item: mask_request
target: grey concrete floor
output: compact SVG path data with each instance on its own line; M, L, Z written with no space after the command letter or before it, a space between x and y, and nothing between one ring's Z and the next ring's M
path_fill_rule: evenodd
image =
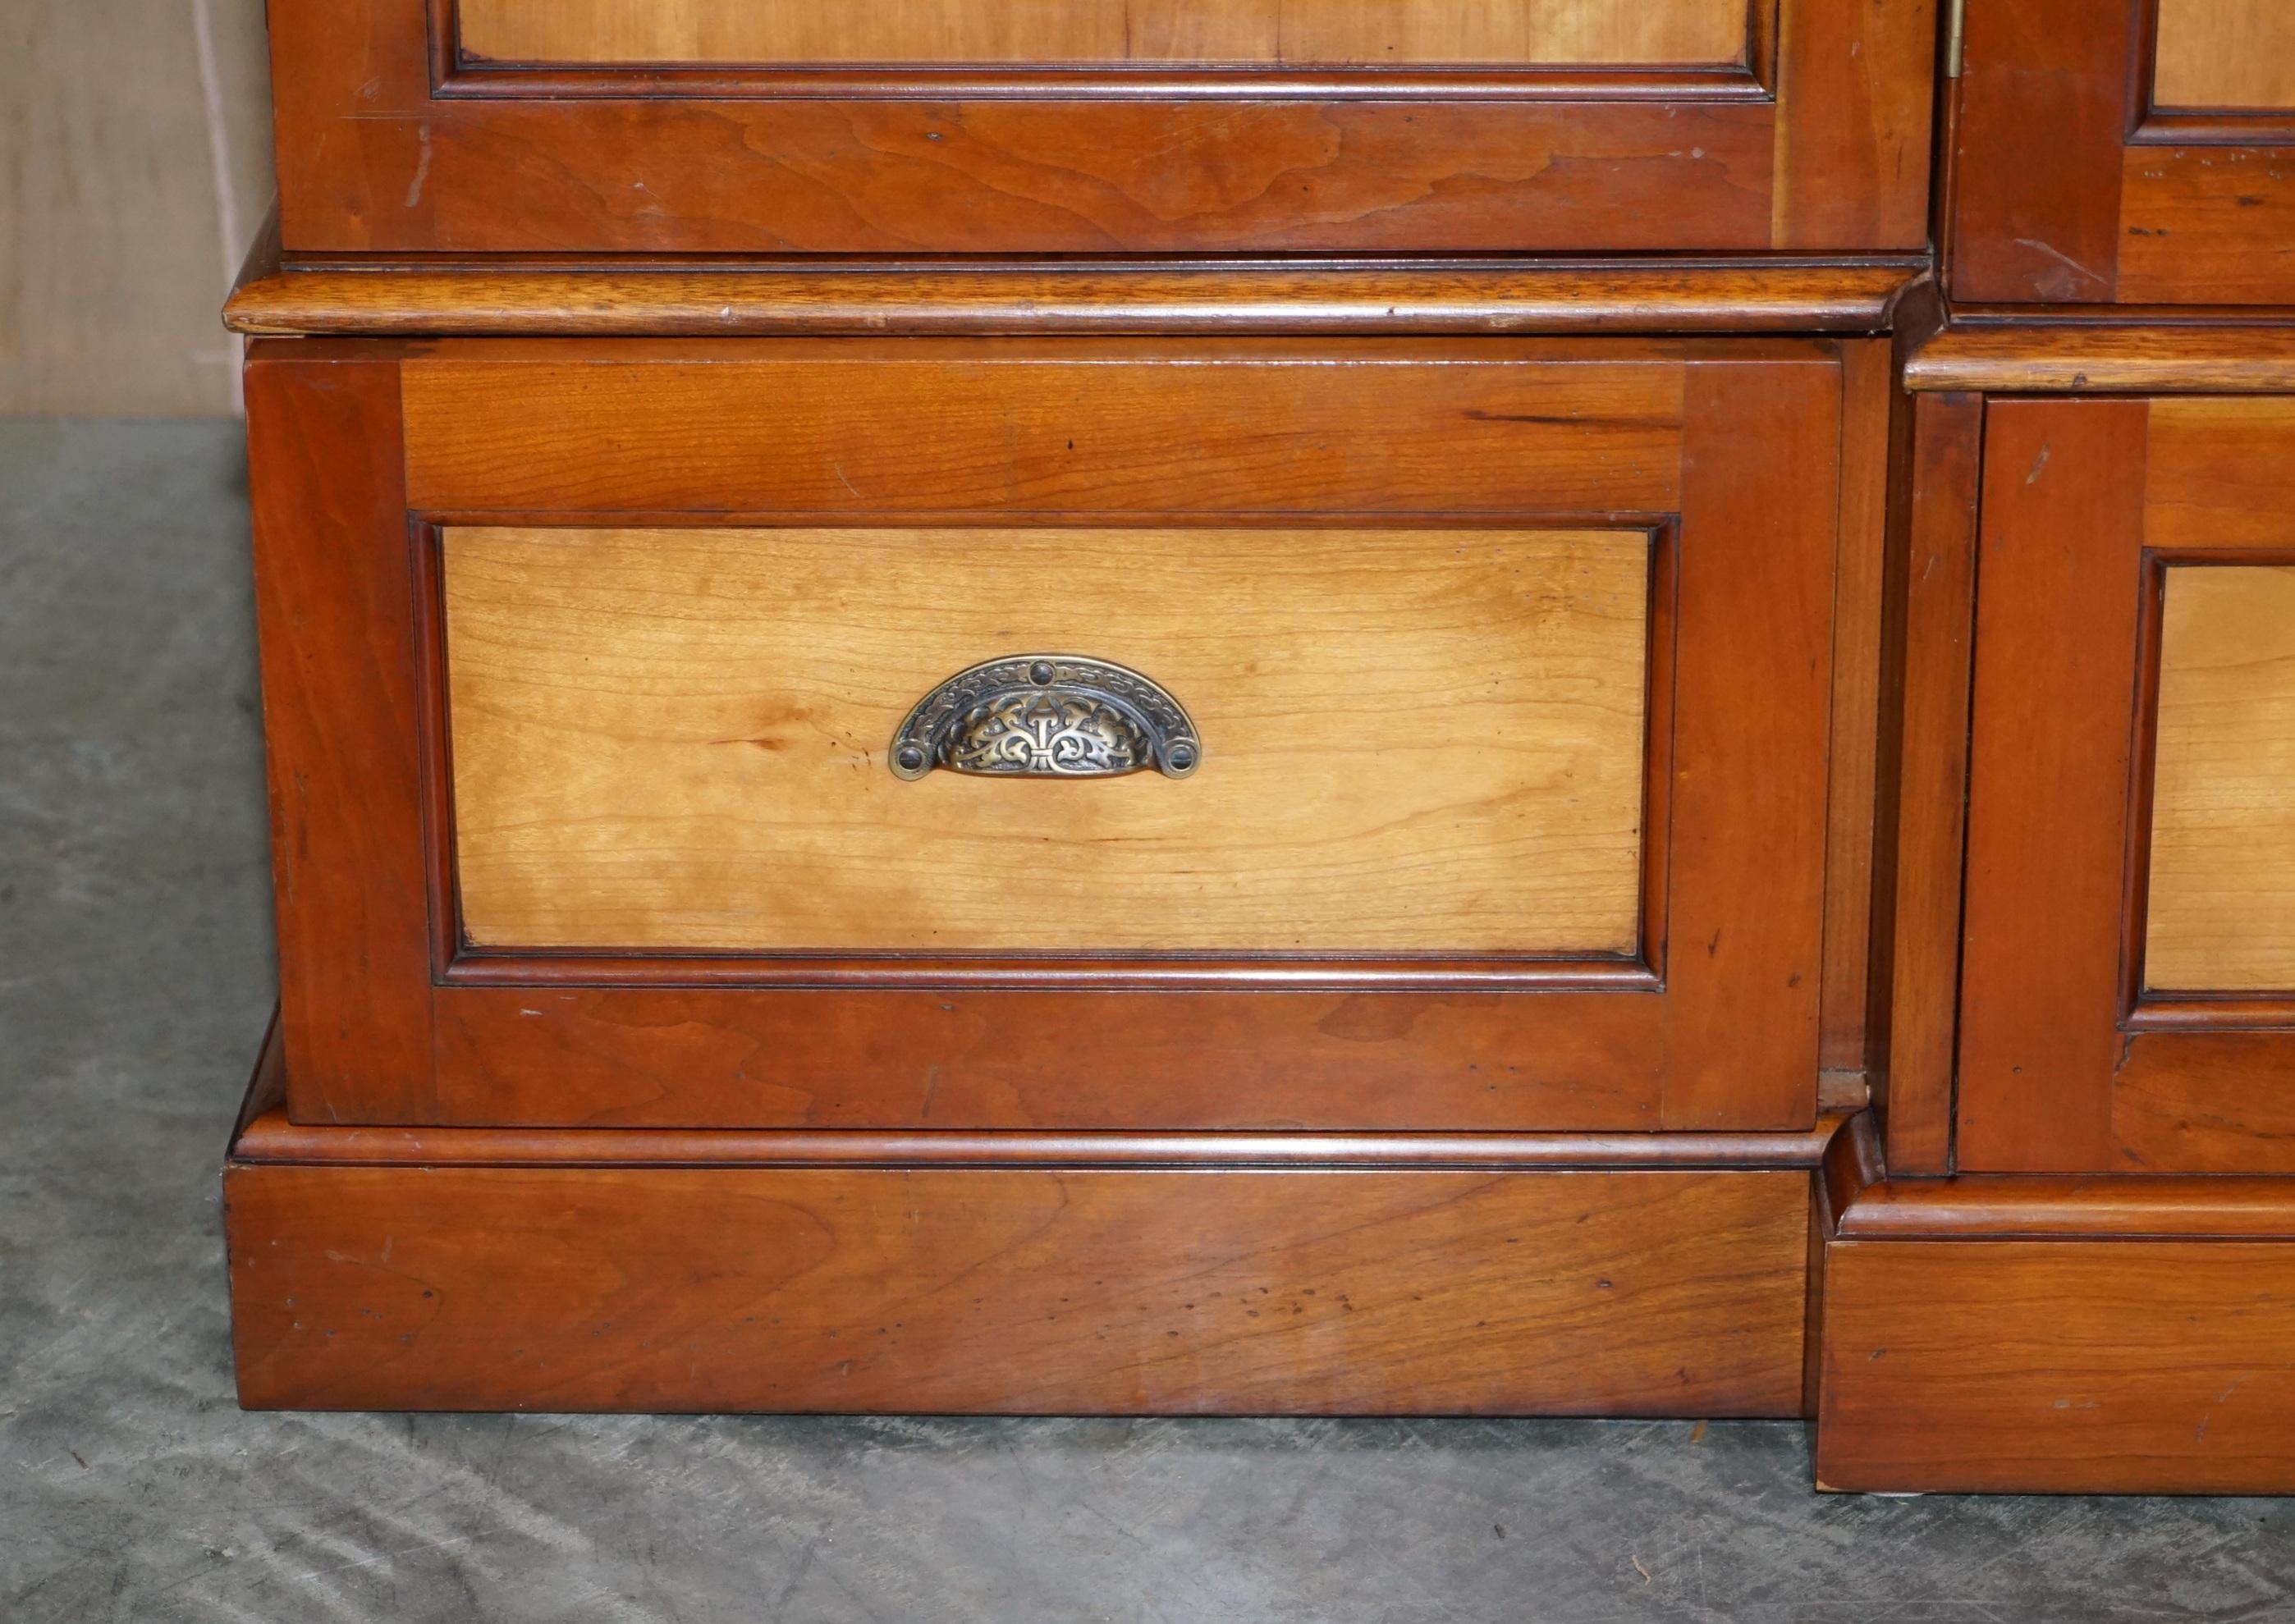
M0 423L0 1620L2295 1620L2295 1501L1822 1498L1811 1493L1804 1429L1779 1424L1001 1421L242 1415L232 1396L216 1167L273 989L239 435L232 424Z

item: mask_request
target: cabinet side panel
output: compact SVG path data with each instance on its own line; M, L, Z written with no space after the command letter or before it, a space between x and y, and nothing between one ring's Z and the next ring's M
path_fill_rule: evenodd
M298 1120L425 1120L434 1107L429 977L430 951L417 714L414 592L404 490L398 364L393 360L305 359L292 340L257 344L247 369L250 479L289 1100Z

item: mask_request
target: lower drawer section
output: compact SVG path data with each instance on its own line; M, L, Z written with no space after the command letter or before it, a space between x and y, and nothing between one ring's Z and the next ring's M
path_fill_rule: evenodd
M1789 1416L1801 1413L1811 1183L1807 1169L1060 1165L1038 1146L1013 1147L1038 1161L929 1165L801 1165L741 1158L737 1136L677 1134L649 1161L637 1135L565 1132L458 1135L445 1155L391 1161L362 1130L290 1129L275 1112L241 1135L225 1178L240 1396L252 1408L1059 1413Z
M1825 1062L1858 1066L1871 698L1858 699L1877 608L1878 526L1857 526L1883 448L1843 445L1849 363L1839 346L1799 340L900 340L265 344L248 379L290 1106L304 1124L919 1131L1806 1131Z

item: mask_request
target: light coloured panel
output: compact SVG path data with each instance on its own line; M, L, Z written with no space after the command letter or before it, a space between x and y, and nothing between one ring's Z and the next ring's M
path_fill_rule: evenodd
M2168 572L2162 642L2145 980L2156 991L2295 992L2295 567L2184 566Z
M2162 109L2217 110L2273 110L2295 108L2295 4L2287 0L2158 0L2157 45L2152 102Z
M1321 66L1430 65L1684 67L1746 61L1752 14L1745 0L878 0L867 4L830 4L813 0L461 0L460 42L466 58L515 62L595 65L728 64L853 67L889 64L1207 64Z
M466 931L481 946L706 950L1221 950L1627 953L1638 943L1650 559L1645 533L1303 530L552 530L451 529L444 543L456 856ZM947 676L984 659L1039 651L1082 654L1131 666L1165 686L1192 714L1205 755L1194 776L1017 780L935 771L911 783L888 770L885 753L909 708Z

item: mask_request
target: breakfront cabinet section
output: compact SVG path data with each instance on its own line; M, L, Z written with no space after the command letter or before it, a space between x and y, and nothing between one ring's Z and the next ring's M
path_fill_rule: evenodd
M2295 305L2295 269L2285 249L2295 238L2295 9L2273 0L1967 0L1950 182L1949 276L1953 298L1964 303L2130 305Z
M1005 1130L1783 1130L1811 1127L1829 1050L1859 1061L1865 870L1883 346L1856 345L1858 444L1844 458L1844 346L1752 339L1699 341L843 341L258 345L249 378L291 1107L306 1122Z
M1937 12L1932 0L890 0L854 6L802 0L274 0L270 9L284 247L290 258L368 254L1188 254L1236 252L1909 250L1924 244Z
M1900 887L1891 1147L1896 1171L1943 1171L1948 1110L1961 1172L2284 1173L2295 1171L2295 399L2271 396L2021 397L1923 396L1921 487L1914 524L1906 738L1907 827ZM1956 869L1958 797L1965 772L1964 875ZM1963 896L1957 937L1936 896Z

